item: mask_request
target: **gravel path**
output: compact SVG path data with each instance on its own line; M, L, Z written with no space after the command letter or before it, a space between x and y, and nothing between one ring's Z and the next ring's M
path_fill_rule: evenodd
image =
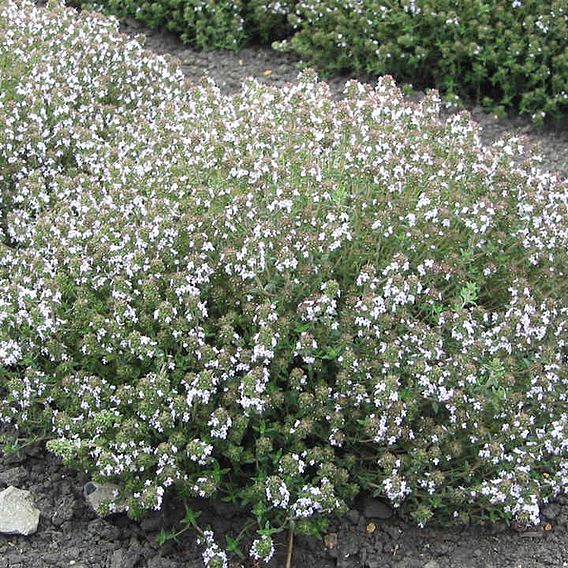
M38 533L28 537L0 536L0 568L65 568L201 568L200 552L195 546L191 531L160 548L155 542L160 530L175 523L183 516L183 505L174 499L167 500L165 509L138 523L128 520L123 514L100 520L87 506L83 494L83 485L89 480L85 474L65 468L40 445L33 445L19 455L0 455L0 490L10 485L30 490L41 515ZM296 538L294 553L294 566L316 568L553 568L568 567L568 497L560 497L556 502L544 508L542 525L532 530L519 533L501 526L480 527L457 530L418 529L390 515L388 509L382 512L383 519L370 518L365 502L359 502L346 518L332 523L324 542L311 538ZM171 53L181 61L183 70L190 80L196 80L205 74L211 76L225 92L236 92L244 78L251 76L276 86L296 79L298 72L294 58L265 49L247 48L236 54L224 52L197 52L186 47L171 34L152 32L147 34L146 47L160 53ZM545 168L568 177L568 129L566 125L542 130L535 129L526 120L515 118L498 121L479 109L473 109L472 116L482 125L484 139L489 142L508 132L525 133L532 143L540 144ZM222 502L195 504L206 508L201 521L212 524L220 539L224 533L236 535L244 523L243 517ZM283 567L286 543L281 539L272 567ZM144 31L138 23L130 21L122 25L123 32L134 35ZM340 93L346 77L329 81L335 93ZM255 564L235 562L232 567L244 566L252 568Z

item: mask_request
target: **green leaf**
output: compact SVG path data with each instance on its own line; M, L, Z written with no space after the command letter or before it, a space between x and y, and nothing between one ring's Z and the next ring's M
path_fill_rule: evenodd
M272 460L274 465L277 465L282 455L282 450L280 447L274 455Z
M269 522L270 521L266 521L263 529L258 529L256 533L262 536L271 536L271 535L283 532L285 529L284 527L276 528L271 526Z
M239 539L235 539L227 535L225 535L226 544L227 550L237 555L240 559L244 559L245 558L243 553L239 547L238 545L239 541Z
M177 541L177 536L175 532L166 531L162 528L159 535L157 537L157 541L160 546L162 546L167 542L171 540Z
M182 522L197 528L197 519L201 516L202 512L200 511L194 511L189 507L186 504L186 513L184 518Z

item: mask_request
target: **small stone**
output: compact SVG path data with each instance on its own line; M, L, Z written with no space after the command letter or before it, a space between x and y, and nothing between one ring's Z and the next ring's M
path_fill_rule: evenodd
M118 513L126 511L126 504L122 503L116 503L116 500L120 492L120 486L111 483L105 484L101 484L91 481L90 481L84 485L84 495L91 508L96 512L98 516L103 517L113 513ZM101 512L100 507L108 504L109 503L113 503L113 510L107 513Z
M9 486L16 486L20 484L25 480L27 476L27 471L21 466L10 468L3 472L0 472L0 485Z
M551 521L556 519L559 515L561 511L561 507L557 504L549 504L543 508L542 513L543 517L547 520Z
M430 560L425 564L423 568L440 568L440 564L434 560Z
M368 523L366 527L366 531L368 534L372 534L376 531L376 527L375 523L371 522L369 523Z
M389 505L378 499L370 497L365 499L363 506L363 515L367 518L380 519L384 520L388 519L393 516L393 511Z
M26 536L36 532L39 523L40 511L33 504L30 492L11 486L0 492L0 533Z
M353 509L346 513L346 517L348 521L355 525L359 522L360 517L360 513L357 510Z
M325 545L328 550L333 550L337 547L338 539L337 533L330 533L326 535L325 534L324 541Z

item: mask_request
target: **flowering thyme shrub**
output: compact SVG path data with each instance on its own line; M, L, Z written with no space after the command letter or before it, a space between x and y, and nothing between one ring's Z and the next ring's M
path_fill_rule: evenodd
M288 19L293 7L293 0L156 0L142 2L135 0L69 0L70 4L90 9L97 9L120 17L132 16L151 28L165 27L171 31L178 33L183 41L201 48L214 48L237 49L246 41L257 38L266 43L286 37L291 31Z
M517 110L540 121L547 114L557 115L568 112L568 6L564 0L474 0L467 2L459 0L405 0L394 8L392 2L369 0L306 0L297 2L289 17L295 31L288 46L312 63L332 71L345 70L368 73L372 75L391 73L401 81L424 85L435 85L450 93L476 100L488 105Z
M71 4L84 6L88 8L101 8L105 11L122 17L127 16L132 16L152 28L166 27L170 31L178 33L183 41L201 48L212 48L233 50L238 48L245 38L243 11L243 6L241 0L158 0L142 2L134 0L72 0Z
M307 72L297 85L278 90L249 81L238 95L224 97L210 81L190 88L177 68L116 33L116 21L51 5L46 11L25 0L0 2L0 212L0 420L28 436L41 432L49 437L48 448L71 465L89 470L96 481L121 483L130 516L160 508L165 491L174 490L187 497L222 497L250 510L262 528L250 551L255 559L272 555L271 532L294 524L298 531L316 530L325 516L341 512L360 491L373 492L424 525L433 514L441 522L462 522L483 518L538 522L539 504L568 487L567 343L568 184L539 169L517 138L482 147L477 128L465 113L440 123L435 92L419 104L408 104L387 76L373 88L350 82L344 101L333 101L327 87ZM206 563L222 565L226 558L209 531L203 531Z

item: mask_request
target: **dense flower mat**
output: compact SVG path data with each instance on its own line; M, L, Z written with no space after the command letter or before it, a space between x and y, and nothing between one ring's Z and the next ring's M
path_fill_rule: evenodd
M436 92L417 104L406 102L389 77L380 78L375 89L351 82L340 102L310 72L280 91L249 80L236 96L223 96L211 81L191 87L168 59L148 54L135 42L118 35L116 21L54 5L40 9L28 1L2 0L0 10L0 420L25 436L46 435L49 449L74 466L89 469L97 481L117 481L123 491L111 508L125 502L131 517L160 507L166 490L190 497L223 497L250 511L259 528L250 555L267 559L273 554L271 533L293 526L297 532L321 530L328 515L342 512L361 490L380 496L422 525L431 520L449 523L504 519L527 525L539 521L539 506L568 486L567 335L568 184L538 168L538 160L526 155L519 137L482 147L478 129L465 112L441 124ZM207 565L222 566L227 559L209 531L202 531Z

